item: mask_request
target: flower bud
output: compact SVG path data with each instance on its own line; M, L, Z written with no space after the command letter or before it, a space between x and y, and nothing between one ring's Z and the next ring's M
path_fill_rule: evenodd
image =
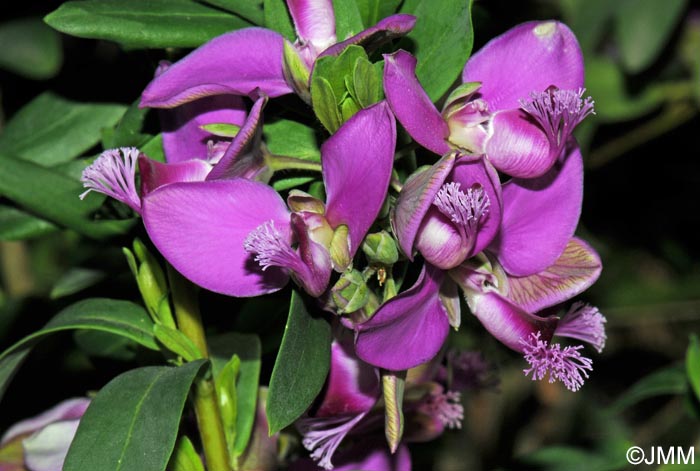
M385 231L382 231L377 233L368 234L363 243L362 248L370 263L375 263L390 266L397 262L398 258L398 250L394 240L389 233Z
M352 270L343 274L331 290L332 296L340 314L358 311L366 306L370 299L370 291L361 273L356 270Z
M302 99L310 104L311 99L309 89L309 82L310 72L309 68L303 60L293 45L289 41L284 41L283 66L283 70L284 76L287 82Z

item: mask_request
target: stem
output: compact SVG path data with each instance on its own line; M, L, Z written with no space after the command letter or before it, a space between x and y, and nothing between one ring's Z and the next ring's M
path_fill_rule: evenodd
M273 154L266 155L266 163L270 169L274 171L295 169L298 170L307 170L320 172L322 168L320 163L293 157L275 155Z
M215 471L222 471L231 470L229 455L214 382L211 373L196 379L193 397L198 426L208 469ZM208 349L197 300L197 291L195 286L179 274L175 269L168 265L167 267L175 313L179 330L185 334L199 349L206 359L209 355Z

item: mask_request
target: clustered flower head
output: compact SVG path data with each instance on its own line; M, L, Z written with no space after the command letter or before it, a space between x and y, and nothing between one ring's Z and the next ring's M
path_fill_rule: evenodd
M416 20L411 15L395 15L342 42L336 37L333 6L329 0L287 1L298 39L292 44L278 33L262 28L243 29L215 38L176 63L162 65L142 95L141 106L161 109L165 163L156 162L136 149L107 150L82 175L86 187L127 204L142 217L149 237L168 262L192 282L217 293L240 297L260 296L280 290L291 281L317 301L318 309L333 313L336 335L331 354L331 367L323 395L296 425L311 459L299 461L294 469L358 469L410 469L407 448L389 439L393 457L375 432L384 426L383 410L397 405L386 391L398 391L387 385L404 384L405 439L428 440L465 422L460 390L495 386L494 376L480 353L443 355L450 328L460 329L462 300L488 333L524 358L524 374L534 380L559 381L572 392L580 389L593 368L582 344L559 344L555 337L588 343L600 353L605 343L604 318L595 307L578 302L562 317L551 313L595 283L602 266L596 251L575 235L583 198L583 159L572 132L594 110L591 98L585 97L583 59L576 38L564 24L554 21L523 23L491 41L465 63L461 84L447 98L441 111L436 108L416 77L417 59L404 49L384 55L383 100L367 104L348 116L320 147L321 193L294 188L283 196L270 185L277 171L304 167L284 166L295 159L271 155L263 141L264 109L269 99L297 93L300 107L322 107L311 99L309 76L320 58L338 56L350 46L370 46L410 32ZM403 179L396 171L397 120L422 149L427 163ZM412 286L400 286L393 277L394 264L418 275ZM225 125L236 130L228 135L213 133L211 125Z

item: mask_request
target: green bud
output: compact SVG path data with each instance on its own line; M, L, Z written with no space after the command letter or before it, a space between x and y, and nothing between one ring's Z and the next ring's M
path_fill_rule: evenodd
M285 40L284 42L283 63L284 61L283 70L286 81L291 85L297 95L301 97L306 102L310 104L311 98L309 91L309 83L310 71L294 47L289 41Z
M398 250L395 242L392 236L387 231L382 231L367 235L362 245L362 250L367 257L370 263L375 263L390 266L397 262L398 258Z
M147 310L155 322L174 329L176 325L171 312L168 300L168 286L165 275L156 258L150 253L145 245L138 238L133 241L133 252L126 248L122 249L130 268L135 277L138 287Z
M331 290L332 296L340 314L358 311L366 306L370 299L370 291L365 282L364 278L360 272L353 269L343 274Z

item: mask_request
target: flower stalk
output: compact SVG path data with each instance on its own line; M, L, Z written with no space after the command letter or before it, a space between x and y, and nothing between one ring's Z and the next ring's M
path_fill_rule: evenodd
M197 378L194 389L193 399L196 416L207 465L209 469L227 471L231 470L229 455L214 382L212 375L208 373ZM176 271L172 266L168 265L168 274L176 318L179 330L185 334L198 348L206 359L208 357L208 349L200 313L197 301L197 291L195 286Z

